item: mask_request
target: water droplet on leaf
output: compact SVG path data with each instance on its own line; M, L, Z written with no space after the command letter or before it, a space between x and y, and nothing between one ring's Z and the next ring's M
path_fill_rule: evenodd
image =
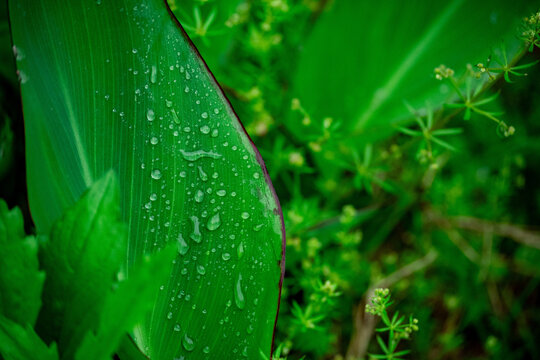
M217 159L221 157L223 155L209 151L199 150L191 152L180 150L185 160L190 161L195 161L201 158L206 157Z
M237 249L237 254L239 259L241 259L243 257L245 250L244 251L244 246L243 242L240 242L240 243Z
M206 174L201 166L198 166L199 175L202 181L207 181L208 179L208 175Z
M207 225L208 230L213 231L217 229L221 225L221 221L219 213L216 213L208 220Z
M151 72L151 78L150 76L151 83L156 83L157 79L157 67L154 65L152 65Z
M197 191L195 195L195 200L197 203L201 203L203 201L204 197L204 192L201 190L197 190Z
M201 275L205 275L206 271L204 266L202 265L197 265L197 272Z
M178 251L180 255L185 255L189 249L189 246L184 239L182 235L183 234L179 234L178 239Z
M161 179L162 175L161 171L158 169L154 169L151 173L151 177L156 180L157 180Z
M190 238L194 241L198 243L200 243L202 239L202 236L200 232L200 225L199 218L196 216L191 216L190 220L191 219L192 220L194 229L192 235L191 233Z
M182 340L182 346L183 346L185 350L190 352L194 350L195 346L193 339L192 339L186 334Z
M152 109L148 109L147 114L147 120L149 121L153 121L155 118L155 114L153 110Z
M238 308L242 310L245 306L245 300L244 295L242 289L242 276L239 272L235 286L234 293L235 299L235 303Z

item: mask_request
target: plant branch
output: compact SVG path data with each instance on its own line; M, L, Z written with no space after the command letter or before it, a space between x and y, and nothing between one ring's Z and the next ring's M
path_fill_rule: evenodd
M433 263L439 255L437 251L432 249L423 257L408 264L374 284L367 291L362 302L355 307L354 314L354 330L347 351L346 359L357 359L364 358L371 338L375 329L377 317L365 313L365 305L370 297L373 297L375 288L387 288L392 286L401 280L414 274L424 269Z

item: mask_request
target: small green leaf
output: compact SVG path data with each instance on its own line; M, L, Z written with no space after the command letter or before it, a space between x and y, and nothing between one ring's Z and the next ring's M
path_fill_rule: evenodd
M451 151L457 151L457 149L453 146L442 140L438 139L434 137L432 137L432 141L437 144Z
M470 120L471 118L471 108L469 107L468 106L465 110L464 115L464 120Z
M389 351L386 345L383 340L380 336L377 336L377 341L379 344L384 353L388 354Z
M398 131L399 131L407 135L412 136L421 136L422 134L421 132L413 130L403 127L397 127Z
M58 345L63 357L71 357L87 331L97 329L101 311L105 303L106 296L109 292L123 263L127 238L125 226L120 220L118 185L114 172L110 171L90 188L72 208L68 209L64 215L53 227L49 241L45 242L43 249L42 264L48 276L45 282L43 309L38 320L38 330L49 340L58 339Z
M134 267L129 279L119 284L118 289L108 295L100 315L100 322L96 333L91 332L87 333L75 356L75 360L103 360L110 359L119 346L124 335L131 330L138 321L142 320L147 312L151 307L161 284L166 283L174 259L177 253L176 246L170 246L151 256L144 257L142 261Z
M446 103L448 104L444 104L445 109L446 108L457 109L466 107L466 105L462 103Z
M540 60L538 60L526 64L515 66L512 67L512 70L518 70L523 69L530 68L534 66L540 62Z
M27 324L22 326L1 315L0 316L0 353L5 360L58 360L59 358L55 343L47 346L40 337L36 334L31 326Z
M450 128L446 129L439 129L432 132L432 135L438 136L442 136L455 135L463 133L463 129L459 128Z
M45 274L39 270L38 255L38 245L35 237L25 235L21 211L17 207L9 211L6 203L0 199L0 302L0 314L22 325L34 326L41 304L41 295Z
M499 92L496 93L492 95L474 102L474 105L477 106L486 104L492 102L499 96Z

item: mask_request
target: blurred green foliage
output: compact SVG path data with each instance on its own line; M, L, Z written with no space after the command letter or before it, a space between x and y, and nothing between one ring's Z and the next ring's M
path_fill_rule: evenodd
M344 0L168 0L172 8L216 76L264 158L282 204L287 231L287 268L276 335L277 357L316 359L359 359L383 352L374 335L378 319L364 310L375 288L391 288L394 308L417 319L420 330L401 343L396 351L412 350L405 357L417 359L507 359L540 358L540 321L539 296L540 272L540 167L540 103L539 29L538 1L388 1L371 2ZM24 181L24 138L6 17L4 12L0 26L0 105L0 195L10 206L19 205L27 218Z

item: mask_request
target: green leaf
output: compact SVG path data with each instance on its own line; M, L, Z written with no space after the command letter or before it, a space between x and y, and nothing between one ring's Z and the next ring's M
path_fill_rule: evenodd
M403 127L395 127L402 133L411 136L421 136L422 134L421 132L413 130Z
M132 330L136 323L144 318L145 313L150 309L159 289L158 285L166 282L171 268L166 264L172 264L177 251L175 246L170 246L161 252L145 258L135 266L130 279L119 284L118 289L107 296L100 317L100 323L95 335L93 332L87 333L75 356L75 360L102 360L110 359L119 346L124 335Z
M111 170L91 187L72 208L68 209L63 217L53 226L49 240L43 246L42 265L47 274L44 290L44 304L38 320L37 328L47 341L57 340L63 358L71 358L87 331L97 329L100 317L105 308L106 297L117 278L118 272L122 266L127 242L125 226L120 220L118 183L114 174Z
M382 138L393 130L389 125L410 116L401 106L405 100L414 108L422 108L428 99L435 109L446 101L451 93L447 83L434 80L433 69L442 64L455 70L457 75L464 72L468 63L484 62L490 54L489 49L503 41L508 42L509 55L513 56L521 42L515 38L522 17L528 15L538 1L520 0L512 2L498 0L487 3L474 1L454 0L435 1L421 0L406 1L394 0L390 1L336 1L317 23L309 40L303 49L294 84L294 93L312 118L321 119L328 116L348 120L348 127L355 130L352 134L361 135L366 142ZM296 126L296 122L290 121L287 126Z
M30 360L34 359L45 360L58 360L59 358L54 342L49 347L43 342L30 325L22 326L1 315L0 316L0 353L5 360Z
M517 70L530 68L536 65L540 62L540 60L538 60L525 64L516 66L512 66L511 70Z
M121 216L128 225L129 246L125 262L129 279L132 266L146 254L153 253L171 243L178 244L179 253L169 279L163 286L148 318L139 325L134 333L137 344L152 359L169 359L182 356L236 358L244 353L250 358L257 358L260 350L270 353L280 291L283 235L281 212L262 161L215 80L163 1L108 0L68 2L59 0L11 0L9 6L14 47L25 57L18 60L25 121L29 198L31 212L39 234L47 233L56 219L98 178L112 167L119 177ZM181 331L174 331L175 323L180 323Z
M474 103L475 106L482 105L495 101L498 98L499 94L498 92L494 94L485 98L479 100L475 102Z
M442 147L443 147L451 151L457 151L457 149L453 146L444 141L434 137L432 137L431 140Z
M376 339L384 353L388 354L389 352L389 351L386 345L383 340L380 336L377 336Z
M41 305L41 295L45 274L39 270L38 255L38 245L35 237L25 235L21 211L17 208L9 210L6 203L0 198L0 314L21 325L34 325Z
M463 133L463 129L459 128L449 128L445 129L439 129L432 132L432 135L438 136L442 136L455 135Z
M131 336L127 335L122 338L120 346L117 351L118 357L122 360L148 360L148 358L141 352Z

